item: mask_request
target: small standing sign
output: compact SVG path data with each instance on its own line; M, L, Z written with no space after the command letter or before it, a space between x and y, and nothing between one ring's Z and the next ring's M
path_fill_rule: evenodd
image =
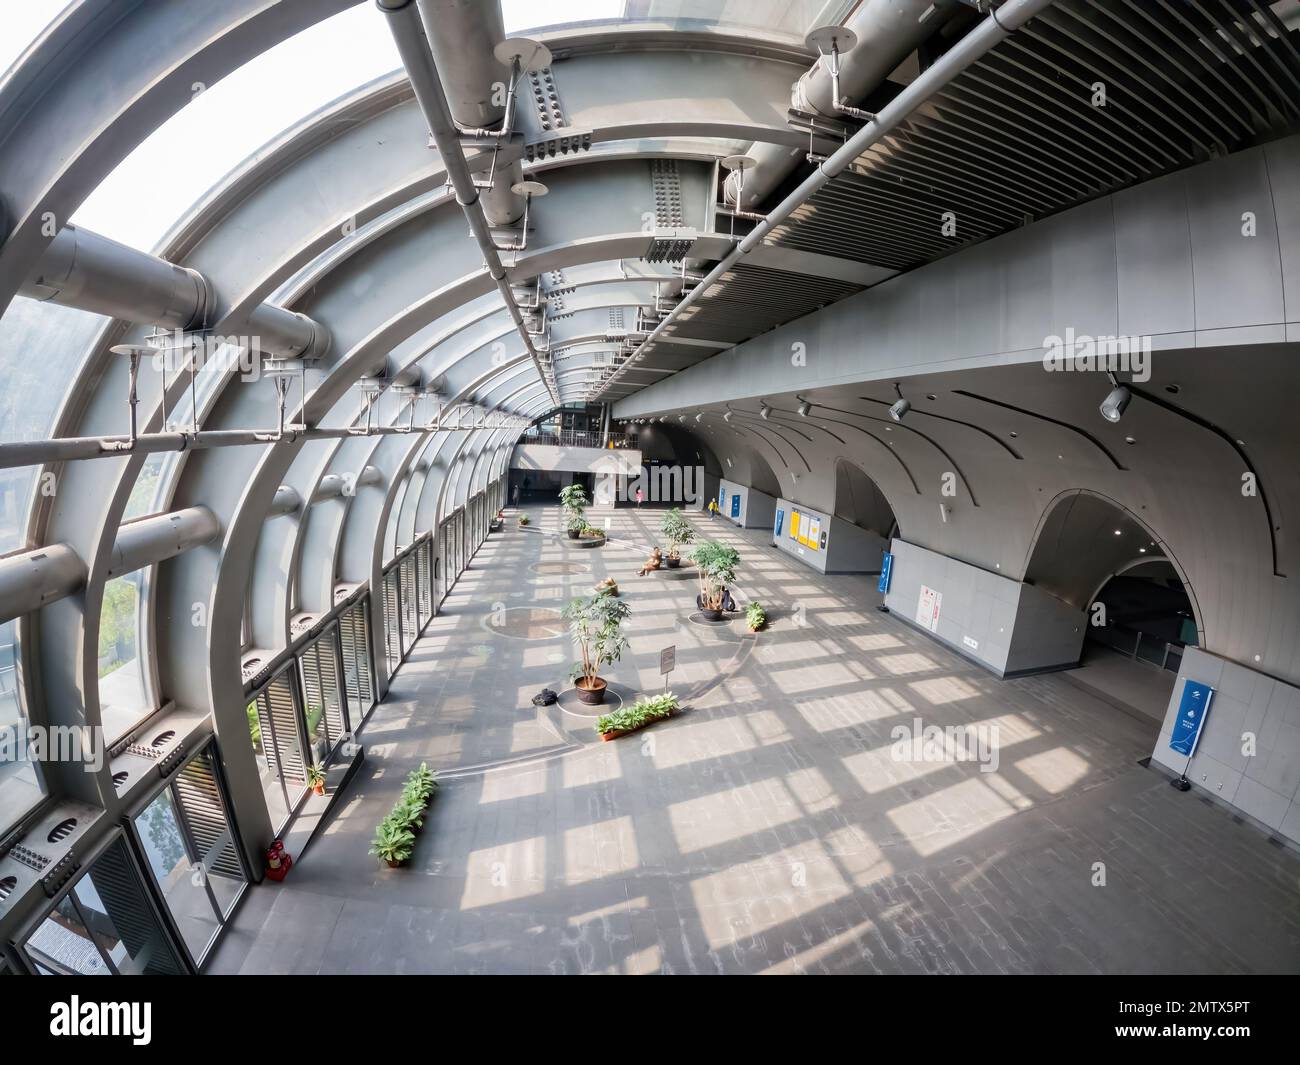
M660 674L665 677L665 691L668 687L667 677L675 668L675 659L676 645L670 645L661 650L660 659Z

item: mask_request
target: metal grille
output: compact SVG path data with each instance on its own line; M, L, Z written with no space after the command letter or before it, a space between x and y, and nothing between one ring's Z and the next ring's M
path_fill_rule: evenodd
M401 567L402 618L403 646L404 650L409 650L419 633L420 627L417 613L416 590L418 582L414 554L409 554L402 560Z
M680 177L676 161L672 159L655 159L650 163L653 199L655 206L656 225L661 228L677 228L684 225Z
M278 774L286 784L306 785L306 773L299 731L299 715L290 671L286 668L275 676L254 698L259 724L263 752L269 768Z
M178 771L174 784L179 817L187 831L208 874L243 881L244 873L235 846L211 750L209 746Z
M418 576L417 583L417 607L421 627L432 617L432 558L431 542L426 540L416 550L416 560Z
M304 704L309 740L314 743L323 738L327 751L332 751L348 730L343 705L334 632L332 625L328 631L302 651L299 658L303 687Z
M365 714L373 704L374 694L370 657L370 645L368 599L363 599L343 613L339 620L340 639L343 653L343 672L345 688L350 706L350 718L358 727Z
M400 663L402 658L399 580L398 569L395 567L384 574L383 585L383 594L385 629L385 649L388 671L390 676Z

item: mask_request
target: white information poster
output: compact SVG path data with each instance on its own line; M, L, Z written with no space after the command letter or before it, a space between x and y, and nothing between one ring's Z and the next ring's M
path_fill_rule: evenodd
M917 624L933 632L937 632L941 608L942 594L922 584L920 590L915 620Z

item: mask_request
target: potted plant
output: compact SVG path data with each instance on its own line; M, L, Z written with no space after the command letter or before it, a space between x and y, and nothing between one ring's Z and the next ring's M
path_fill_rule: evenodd
M665 692L658 695L639 699L633 706L624 708L598 718L595 728L604 741L608 741L645 727L653 722L669 716L679 708L678 698L671 692Z
M527 527L530 523L530 517L526 514L521 514L518 518L518 525L521 527Z
M577 539L587 526L586 511L588 504L584 486L579 483L571 483L560 490L559 499L567 534L570 539Z
M378 855L391 868L395 868L405 863L410 857L414 849L415 834L410 824L396 817L394 813L390 813L380 824L372 841L370 853Z
M325 795L325 785L326 775L324 767L319 764L313 764L307 767L307 781L309 786L316 795Z
M662 519L660 529L668 544L668 550L665 560L668 568L677 568L680 564L679 546L691 543L694 538L694 530L684 516L680 508L674 507L665 513Z
M579 597L570 601L563 610L563 616L569 623L574 640L580 648L582 661L574 666L571 672L580 701L588 705L600 705L604 700L608 683L599 676L601 665L617 663L629 644L621 628L631 610L621 598L602 592L589 597Z
M765 626L767 618L763 607L756 601L752 601L747 605L745 613L747 626L750 632L757 632Z
M711 621L722 621L724 606L729 599L728 586L735 581L740 558L739 554L735 549L716 541L702 541L689 555L697 566L701 592L697 601L705 619Z

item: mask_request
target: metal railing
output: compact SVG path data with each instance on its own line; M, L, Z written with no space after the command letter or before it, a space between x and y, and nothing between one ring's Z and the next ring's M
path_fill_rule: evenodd
M527 432L520 438L520 444L535 444L552 446L625 449L633 446L632 438L619 434L606 434L596 431L582 431L566 430L557 432L533 429Z

